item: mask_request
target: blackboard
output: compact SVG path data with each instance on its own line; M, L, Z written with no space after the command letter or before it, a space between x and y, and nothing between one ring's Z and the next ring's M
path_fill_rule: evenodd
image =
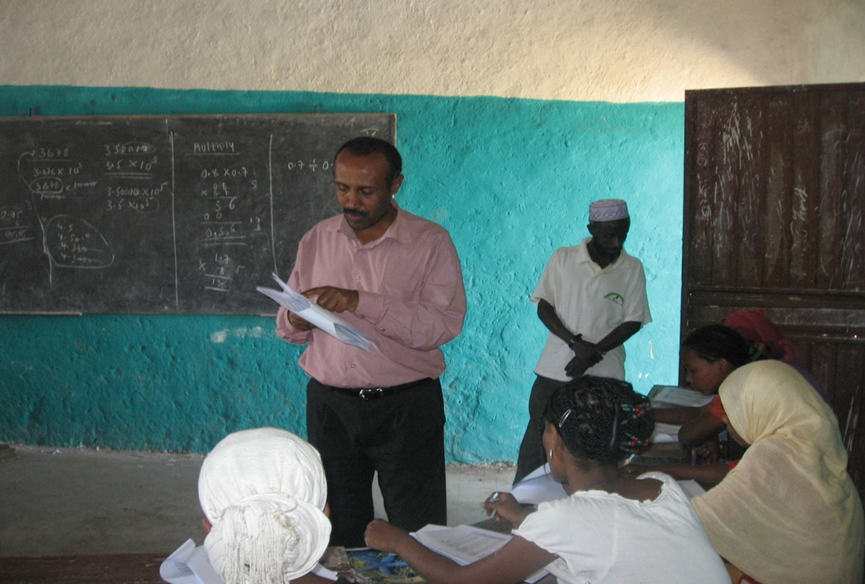
M254 290L257 285L273 286L272 272L286 278L293 264L298 241L315 222L339 212L332 185L332 158L339 146L356 135L378 136L395 144L396 122L394 114L308 114L304 115L245 115L0 118L0 313L271 314L277 309L274 302Z

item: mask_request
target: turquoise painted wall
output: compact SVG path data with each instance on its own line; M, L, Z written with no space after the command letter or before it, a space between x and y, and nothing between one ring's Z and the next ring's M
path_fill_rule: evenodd
M627 378L644 394L656 383L671 383L677 380L681 271L682 180L684 107L682 103L609 103L392 95L354 95L293 92L199 91L51 86L0 86L0 115L121 115L140 114L396 112L399 147L404 157L406 180L398 198L405 209L443 224L450 232L462 260L469 308L463 335L445 347L448 369L443 378L448 416L447 449L449 462L477 463L514 459L527 418L528 393L546 333L528 299L553 249L577 243L586 235L587 205L597 198L626 197L634 221L626 248L645 263L653 322L628 342ZM258 317L97 315L78 317L1 316L0 399L0 440L59 446L99 446L111 448L205 452L228 432L261 425L279 426L305 435L305 374L295 365L301 350L276 338L271 320Z

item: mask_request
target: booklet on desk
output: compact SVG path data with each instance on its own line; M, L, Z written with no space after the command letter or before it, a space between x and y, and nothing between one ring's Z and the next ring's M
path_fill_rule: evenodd
M681 426L662 422L655 422L655 425L653 433L651 437L651 442L655 444L677 443L679 441L678 437L678 433Z
M398 555L392 552L385 552L367 548L352 548L345 550L350 574L346 579L361 584L422 584L426 582Z
M343 342L359 348L369 353L373 353L373 347L379 346L373 339L357 330L345 322L333 313L323 309L292 289L275 274L271 274L273 278L281 287L283 292L259 286L256 290L266 295L291 312L299 316L329 334Z
M657 403L676 406L699 407L707 404L711 402L713 396L707 396L697 391L681 387L673 386L669 386L655 385L649 393L650 399L653 404Z
M412 534L416 539L426 546L462 565L466 565L492 554L502 548L513 536L475 527L463 525L452 527L436 525L428 525ZM542 569L524 580L530 584L536 582L545 576L548 572Z

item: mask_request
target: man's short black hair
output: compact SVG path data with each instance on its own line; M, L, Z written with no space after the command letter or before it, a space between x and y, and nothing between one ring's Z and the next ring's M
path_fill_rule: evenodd
M386 159L389 165L389 171L385 181L389 187L393 182L402 172L402 158L395 146L388 142L379 138L369 137L364 136L355 138L350 140L341 146L334 157L334 165L340 153L346 151L355 156L367 156L376 153L382 154Z

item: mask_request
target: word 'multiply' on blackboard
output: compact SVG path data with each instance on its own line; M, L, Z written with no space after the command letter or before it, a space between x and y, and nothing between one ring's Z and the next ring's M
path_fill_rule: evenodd
M0 119L0 313L153 313L254 314L273 313L273 303L254 290L257 285L270 285L272 272L288 276L300 238L316 222L338 212L332 186L332 158L339 145L356 136L369 135L395 142L395 116L391 114L342 114L334 115L260 115L97 117Z

